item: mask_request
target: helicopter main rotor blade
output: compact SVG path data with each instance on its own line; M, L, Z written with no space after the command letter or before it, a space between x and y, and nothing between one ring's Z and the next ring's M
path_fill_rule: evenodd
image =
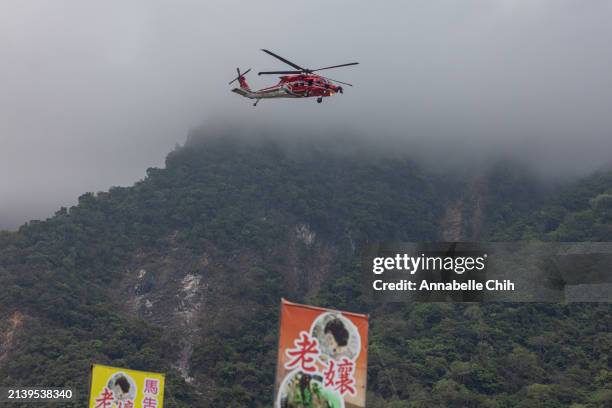
M357 65L360 63L356 62L352 62L354 63L349 63L337 65L321 68L310 71L311 72L319 71L324 70L341 67L348 66Z
M296 64L291 62L284 58L268 50L264 49L262 49L262 51L274 57L291 66L298 70L303 71L309 71L305 69Z
M301 74L302 72L303 71L299 71L295 70L297 71L273 71L259 72L258 75L267 74Z
M319 75L317 75L328 80L339 83L353 87L351 86L354 86L352 84L341 81L334 79L326 77Z

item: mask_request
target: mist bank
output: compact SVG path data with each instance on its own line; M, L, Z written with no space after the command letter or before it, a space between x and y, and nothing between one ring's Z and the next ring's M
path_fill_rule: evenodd
M331 153L333 157L347 156L365 160L409 160L424 171L450 178L475 179L496 167L503 166L521 175L520 179L527 180L547 190L573 182L596 171L612 168L612 145L609 150L603 145L598 150L577 140L545 140L541 137L511 137L503 138L498 135L487 139L479 135L458 132L452 135L432 132L419 134L409 131L403 132L373 126L357 127L350 122L327 124L320 122L309 122L308 118L295 119L290 126L285 120L270 124L264 116L250 121L248 125L228 117L218 117L192 129L188 134L183 145L177 144L176 148L224 140L236 147L249 148L271 143L283 151L297 158L322 152ZM120 163L94 162L94 166L84 166L79 177L60 177L42 188L31 187L26 184L38 185L32 177L24 177L18 188L8 189L2 193L0 204L0 229L11 230L32 219L43 219L51 215L62 206L76 205L78 195L90 191L105 190L115 185L129 186L146 175L143 154L137 154L136 158L142 167L137 168L127 155ZM151 166L161 166L160 160L151 160ZM62 170L51 168L49 174ZM39 173L38 178L50 177Z
M312 150L331 151L337 154L346 154L374 159L404 159L413 161L427 171L452 174L463 173L475 176L493 166L503 163L528 171L545 182L555 183L575 180L597 171L612 169L612 138L590 139L579 135L573 138L543 134L511 134L506 128L488 135L459 128L452 132L424 128L417 131L408 124L405 130L394 130L392 125L384 126L374 123L367 125L357 125L350 121L339 121L331 124L305 118L292 120L290 125L285 119L272 124L265 118L256 118L247 125L229 118L219 118L192 129L187 137L186 144L205 143L211 139L226 138L249 145L263 142L274 143L297 155Z

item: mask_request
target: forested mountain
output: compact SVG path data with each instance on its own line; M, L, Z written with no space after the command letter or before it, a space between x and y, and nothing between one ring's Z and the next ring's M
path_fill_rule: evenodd
M602 172L552 191L545 189L527 171L505 162L477 174L442 174L422 168L407 158L344 151L342 143L282 142L277 138L255 141L229 135L217 136L195 132L185 145L168 154L165 169L148 168L146 178L130 187L82 195L75 207L61 209L49 220L29 222L14 233L0 233L0 385L74 386L82 393L78 408L86 404L89 365L94 362L167 373L167 407L271 407L276 350L279 298L371 314L369 397L369 407L612 407L612 306L607 304L372 304L364 297L358 269L359 249L373 240L406 241L477 239L612 240L612 172Z

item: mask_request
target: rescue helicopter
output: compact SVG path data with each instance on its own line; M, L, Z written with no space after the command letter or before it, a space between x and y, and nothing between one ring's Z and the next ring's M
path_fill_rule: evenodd
M266 49L262 49L262 51L278 59L293 68L295 70L281 71L269 71L259 72L258 75L281 74L280 80L276 85L255 91L252 90L246 81L245 76L251 69L241 73L239 68L237 68L237 77L228 83L231 84L238 80L240 86L231 91L248 98L256 100L253 106L257 105L261 99L278 98L301 98L316 97L317 102L321 103L324 97L334 96L337 93L343 94L343 87L335 83L351 86L354 85L330 78L314 73L319 71L360 64L358 62L354 62L314 69L305 68L294 63Z

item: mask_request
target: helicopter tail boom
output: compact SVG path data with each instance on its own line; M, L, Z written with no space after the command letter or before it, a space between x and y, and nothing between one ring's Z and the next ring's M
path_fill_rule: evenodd
M234 92L242 96L246 97L250 99L254 99L257 98L256 94L249 89L245 89L241 84L241 87L232 89L232 92Z

